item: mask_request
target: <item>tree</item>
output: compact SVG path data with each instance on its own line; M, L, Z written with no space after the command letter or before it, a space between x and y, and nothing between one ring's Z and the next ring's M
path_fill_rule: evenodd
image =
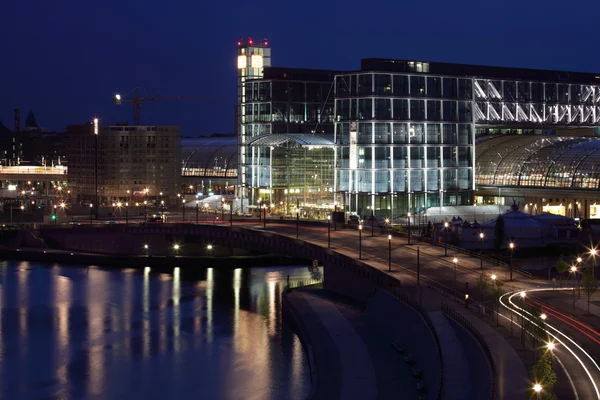
M480 274L476 282L476 289L478 290L480 297L480 302L484 302L485 298L488 296L490 289L490 280L488 276L484 274Z
M494 280L494 284L491 289L491 294L495 302L496 308L496 314L497 326L499 323L499 306L500 302L499 301L500 297L504 294L503 285L504 287L504 282Z
M496 223L494 229L494 245L497 250L501 248L504 241L505 234L505 230L504 217L501 215L499 215L496 221Z
M590 299L592 295L596 292L598 288L596 280L592 273L592 270L588 267L585 271L583 277L582 287L588 299L588 316L590 313Z
M543 389L538 399L551 400L557 399L554 393L554 387L557 382L557 376L552 367L552 353L545 350L539 358L537 363L532 367L531 374L531 380L541 385Z
M559 279L561 279L561 283L562 282L563 276L568 270L569 267L568 264L564 261L562 253L556 263L556 268L559 275ZM562 283L561 284L562 287Z

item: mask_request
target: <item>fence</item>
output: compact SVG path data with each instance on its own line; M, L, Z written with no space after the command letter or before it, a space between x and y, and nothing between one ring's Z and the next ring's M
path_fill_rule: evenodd
M313 286L324 283L322 278L320 279L311 279L307 280L295 281L288 282L288 283L285 288L287 290L304 287Z
M479 344L489 362L492 375L492 387L490 399L494 399L496 392L496 367L491 352L487 343L479 331L460 313L444 304L442 304L442 312L458 323L472 335Z
M480 253L475 252L462 248L448 244L447 247L448 249L456 252L468 255L474 258L480 258L482 257ZM510 269L511 267L510 265L494 258L483 255L483 260L490 264L492 264ZM513 271L525 276L526 277L531 278L532 274L529 272L513 265L512 267Z

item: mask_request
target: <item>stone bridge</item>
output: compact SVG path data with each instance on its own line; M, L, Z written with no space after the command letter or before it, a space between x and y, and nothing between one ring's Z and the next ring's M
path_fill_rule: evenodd
M278 233L238 226L177 224L157 224L144 226L110 225L93 227L87 226L43 226L36 232L50 247L66 250L110 254L123 256L145 254L144 245L148 244L153 255L173 255L172 245L177 242L181 247L179 256L186 256L186 251L194 250L194 254L208 256L220 254L234 254L236 249L240 249L267 254L276 253L311 260L318 260L320 265L324 266L324 284L327 289L360 300L365 300L371 296L378 287L386 289L401 284L398 280L356 259L338 253L332 250ZM206 249L208 244L214 247L210 250ZM218 253L218 249L225 250Z

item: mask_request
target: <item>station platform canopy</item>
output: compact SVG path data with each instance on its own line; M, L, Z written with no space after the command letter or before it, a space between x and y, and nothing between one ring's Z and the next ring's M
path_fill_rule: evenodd
M476 183L481 186L558 188L564 188L584 190L600 190L600 139L595 137L536 135L504 135L480 140L476 145Z

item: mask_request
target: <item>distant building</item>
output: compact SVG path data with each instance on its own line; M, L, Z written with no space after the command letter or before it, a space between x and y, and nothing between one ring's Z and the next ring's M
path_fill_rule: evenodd
M15 112L15 126L13 131L6 127L0 122L0 165L8 166L21 165L65 165L66 162L63 144L65 134L58 132L52 132L44 128L40 128L34 115L31 109L29 111L25 126L21 129L19 120L20 116L20 112Z
M84 125L67 126L67 154L71 161L68 174L72 194L79 202L93 202L96 183L96 139L97 141L98 194L101 204L110 204L115 201L127 201L131 203L147 201L173 200L178 192L181 179L181 132L179 127L173 126L100 126L96 137L92 123Z

